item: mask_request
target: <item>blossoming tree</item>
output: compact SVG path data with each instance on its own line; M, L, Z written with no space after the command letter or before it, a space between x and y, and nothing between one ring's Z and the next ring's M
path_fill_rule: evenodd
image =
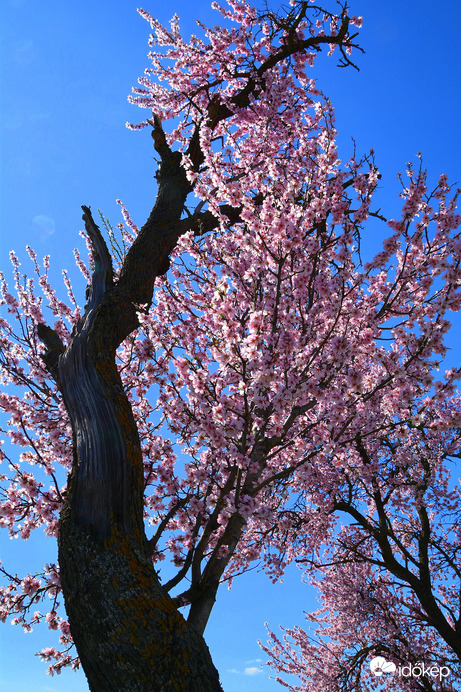
M60 633L61 647L41 651L53 670L82 664L91 690L221 690L203 635L219 588L259 559L271 579L278 579L292 560L302 561L309 575L318 575L330 610L341 613L345 596L335 583L353 581L355 594L373 583L368 600L394 594L388 619L428 624L428 637L459 657L454 581L460 576L456 528L444 528L449 513L457 511L458 496L447 487L445 461L459 450L459 405L454 386L459 371L450 370L437 382L432 372L445 353L446 314L461 307L459 217L445 177L429 192L424 169L409 169L401 218L389 221L389 236L378 256L363 266L360 259L360 231L372 211L371 202L379 175L371 156L341 164L336 151L333 109L309 75L317 53L324 48L351 66L359 18L349 16L346 4L336 3L333 13L305 0L293 0L286 13L258 12L243 0L231 0L221 11L225 24L183 41L176 17L168 30L143 11L153 30L151 62L131 100L153 113L137 127L150 126L159 161L157 198L148 220L139 230L122 204L121 240L107 223L111 252L88 207L82 207L91 264L76 260L87 282L86 305L81 311L66 275L69 303L62 302L48 282L48 257L42 266L29 248L42 295L38 296L32 279L22 279L18 258L13 254L16 298L2 276L2 300L10 318L1 320L2 409L9 414L9 440L25 449L16 461L4 451L2 526L25 539L39 526L58 538L59 565L47 564L41 574L15 575L0 567L8 582L1 592L3 620L10 616L26 629L43 619ZM395 654L374 621L354 646L361 646L357 675L368 652ZM446 568L452 571L448 587L427 581L427 575ZM352 638L346 635L330 653L337 660L348 656ZM274 634L274 664L283 670L283 645ZM334 521L339 512L350 516L354 524L339 531ZM430 540L426 531L435 514L445 519ZM171 558L175 574L162 580L162 560ZM47 614L36 608L46 594L54 604ZM51 328L43 315L44 300L56 318ZM340 632L332 611L328 636ZM308 665L315 657L314 648L305 647ZM70 473L65 484L60 466ZM292 669L303 677L301 663ZM63 598L66 616L57 606Z
M340 468L330 510L344 513L351 523L343 524L323 554L300 555L297 559L307 567L305 574L320 590L323 606L318 612L306 616L311 625L310 632L298 627L286 631L282 638L270 631L270 646L262 646L271 657L270 663L278 672L297 676L298 682L291 685L285 676L279 680L292 690L318 690L329 692L376 689L376 682L386 682L385 690L425 690L457 692L461 675L459 528L460 498L459 486L451 487L447 465L449 455L458 455L459 432L456 409L448 407L440 394L432 399L425 397L423 414L401 421L378 441L357 437L355 445L360 461L352 469L348 458ZM372 667L378 657L391 663L389 675Z

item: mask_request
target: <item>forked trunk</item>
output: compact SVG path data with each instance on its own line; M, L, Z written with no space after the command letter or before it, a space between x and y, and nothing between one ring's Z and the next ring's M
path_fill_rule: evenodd
M143 525L143 463L137 427L115 363L116 348L138 325L136 306L150 304L155 278L168 269L168 256L178 237L177 229L184 203L190 188L180 164L180 157L169 150L158 122L153 138L162 160L158 176L159 191L154 209L126 257L119 279L114 283L110 254L88 208L84 206L84 219L93 250L94 269L85 313L74 329L70 343L65 348L56 332L44 325L38 325L38 335L47 348L43 359L59 386L73 428L73 468L69 478L66 501L61 513L58 538L61 581L71 632L92 692L221 692L219 679L203 637L177 610L172 599L162 587L153 566Z

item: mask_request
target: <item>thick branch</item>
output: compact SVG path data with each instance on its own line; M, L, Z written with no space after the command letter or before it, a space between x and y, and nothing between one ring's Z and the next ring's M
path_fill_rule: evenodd
M46 350L42 357L43 360L48 371L59 386L59 380L58 363L60 355L64 352L65 348L61 338L52 328L40 322L37 326L37 333L38 337L46 347Z
M218 94L214 95L209 102L206 116L207 126L213 130L219 122L228 118L234 114L234 108L246 108L250 103L251 97L256 98L266 89L265 74L279 63L297 53L304 52L309 49L320 50L320 45L325 44L343 47L349 26L349 17L345 16L342 20L341 27L336 35L318 36L312 36L303 40L298 39L295 35L290 35L290 40L267 58L252 74L248 74L248 80L244 87L230 98L229 105L221 102ZM192 161L194 170L198 170L205 158L199 144L200 134L200 124L198 124L193 133L186 153ZM346 63L357 67L347 57L343 52ZM362 50L359 46L353 46ZM349 46L350 38L347 42Z
M84 224L90 240L93 252L94 270L93 269L89 300L86 309L89 310L94 309L101 301L106 290L112 286L113 282L113 273L112 260L106 244L99 228L94 221L89 207L82 205Z
M209 210L194 214L187 218L181 219L176 225L173 232L177 239L188 231L192 231L195 236L199 236L212 231L219 227L219 218ZM241 208L232 207L228 204L220 205L220 212L228 219L230 224L234 224L240 221Z

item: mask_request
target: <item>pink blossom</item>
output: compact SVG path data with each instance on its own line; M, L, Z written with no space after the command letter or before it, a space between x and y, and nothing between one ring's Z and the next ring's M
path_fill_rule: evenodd
M375 256L363 265L356 245L371 212L379 174L371 156L340 163L332 105L316 87L309 70L325 41L303 43L305 39L326 36L332 51L347 15L333 15L295 0L289 4L299 15L295 40L268 11L264 17L244 0L230 0L225 8L216 7L226 20L220 28L200 27L199 36L183 39L176 16L167 29L146 11L139 11L152 27L150 67L129 99L149 111L148 118L133 129L152 125L152 108L163 126L167 143L179 152L195 197L195 219L203 220L204 229L184 234L171 254L171 273L157 278L152 306L136 304L137 328L117 349L117 368L139 432L145 478L144 517L157 570L166 559L185 590L177 601L188 604L189 579L213 570L229 583L257 559L271 581L281 580L289 564L300 562L306 579L320 590L322 609L307 616L317 639L296 625L279 637L270 631L266 652L278 677L295 673L300 680L291 689L335 692L351 661L359 661L357 688L371 686L367 652L389 651L392 662L437 649L449 656L424 603L425 591L410 588L428 564L435 603L449 629L458 610L459 563L459 487L450 482L448 461L460 454L459 370L453 366L435 380L434 369L445 355L449 312L461 309L460 219L445 175L431 191L426 172L409 168L402 188L402 211L387 224L389 236ZM34 280L23 281L17 256L11 255L14 291L0 274L1 301L7 318L0 321L1 375L0 408L8 422L8 441L19 449L11 463L4 444L0 524L12 536L27 540L37 528L56 538L72 457L72 430L58 387L45 368L36 328L45 314L66 346L86 312L79 306L68 275L64 273L65 300L49 282L49 258L39 264L35 251L28 249ZM58 635L63 651L48 646L40 651L51 675L79 665L65 647L72 646L69 622L59 614L59 567L48 563L39 575L11 578L0 594L0 618L28 628L42 619ZM113 246L115 281L120 278L125 256L139 230L120 201L123 223L107 230ZM74 258L87 286L92 285L91 252L86 262L76 249ZM425 532L425 511L431 536L422 565L418 563ZM340 51L345 60L356 47L344 31ZM33 608L44 597L52 610L43 616ZM289 42L303 47L287 58ZM350 17L349 25L361 27L362 17ZM187 571L190 555L201 568ZM396 624L403 625L408 638L399 637ZM216 221L212 232L205 227L211 216Z

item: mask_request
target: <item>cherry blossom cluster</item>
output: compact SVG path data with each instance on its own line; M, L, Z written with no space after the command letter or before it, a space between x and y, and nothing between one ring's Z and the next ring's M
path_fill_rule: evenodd
M312 505L328 507L341 481L340 470L346 468L353 481L372 479L382 466L382 437L392 429L405 436L408 424L427 417L428 406L452 396L459 372L451 369L443 380L434 381L433 370L445 352L442 335L448 330L447 309L459 310L459 268L457 240L440 231L440 215L444 209L454 225L460 222L445 203L430 215L438 224L434 237L421 244L419 229L411 233L408 221L390 224L399 228L376 259L358 272L348 205L344 211L342 233L337 223L315 225L307 221L295 200L291 210L286 201L284 216L273 207L267 217L258 210L238 227L201 238L186 236L180 239L172 272L174 279L161 282L151 314L143 319L144 337L141 358L150 358L159 391L157 405L182 452L192 459L177 475L174 455L168 454L156 479L150 521L160 525L169 516L167 528L179 533L167 543L177 562L184 561L190 549L213 522L218 506L214 531L208 536L208 549L220 550L225 526L232 514L238 512L246 521L245 537L232 559L227 578L264 554L268 572L277 579L299 550L294 537L304 535L311 549L314 537L325 539L333 523L331 517L312 512ZM430 429L439 436L459 423L459 406L456 399L431 417ZM357 435L374 441L373 462L367 467L356 448ZM437 282L441 269L440 260L450 278L441 288ZM428 197L423 173L417 179L418 192ZM455 452L458 441L446 439L447 446ZM203 529L196 526L199 513Z
M443 666L450 671L448 678L432 680L430 690L455 690L460 673L459 658L453 645L458 640L459 590L461 574L459 520L461 502L459 484L453 487L447 465L450 452L459 446L459 429L446 428L444 436L419 424L394 432L378 445L363 442L356 445L364 461L371 462L375 454L381 455L376 472L364 478L352 479L349 468L341 471L342 484L335 495L333 508L340 511L342 520L336 527L334 538L322 554L313 555L302 541L298 542L298 560L305 568L304 578L316 587L321 594L322 606L316 613L306 614L309 630L298 627L285 630L282 637L269 630L270 640L263 648L269 655L270 664L278 673L279 682L296 691L315 689L337 692L376 689L376 679L369 664L377 656L383 656L395 666ZM414 680L396 675L384 677L385 689L392 691L421 689ZM460 406L457 399L436 412L426 409L425 415L433 419L444 417L448 410Z

